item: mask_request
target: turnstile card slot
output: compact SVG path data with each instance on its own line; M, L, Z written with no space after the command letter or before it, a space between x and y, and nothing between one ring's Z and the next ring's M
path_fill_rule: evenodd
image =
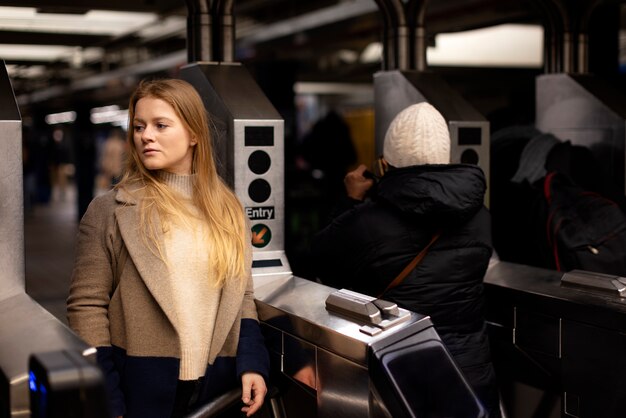
M326 300L326 309L333 312L346 316L366 324L361 328L361 332L371 336L380 333L374 328L378 328L383 330L402 322L410 318L410 312L399 308L395 303L388 301L379 299L345 289L340 289L330 294Z
M326 300L326 310L333 311L345 315L370 324L378 324L382 322L382 314L378 307L373 303L375 299L358 293L349 291L345 289L341 289L330 294Z
M561 285L564 286L576 288L592 292L598 292L611 294L622 298L626 297L626 278L618 276L592 272L581 270L572 270L572 271L565 273L561 279Z

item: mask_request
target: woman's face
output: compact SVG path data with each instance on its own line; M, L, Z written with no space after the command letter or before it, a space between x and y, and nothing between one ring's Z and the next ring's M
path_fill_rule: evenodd
M144 97L136 102L133 124L133 133L134 143L138 154L145 168L149 170L162 170L177 174L192 174L193 148L198 142L186 128L182 121L177 115L172 106L160 99L152 97Z

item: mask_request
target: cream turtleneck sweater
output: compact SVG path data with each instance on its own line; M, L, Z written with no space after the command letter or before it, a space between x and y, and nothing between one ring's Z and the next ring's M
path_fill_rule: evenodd
M181 347L180 380L194 380L204 375L208 362L209 351L221 292L213 283L209 266L209 249L206 242L207 225L195 216L183 221L172 220L164 234L164 249L169 272L171 288L177 314L177 321L175 325L179 335ZM161 180L178 193L193 213L197 213L197 209L193 204L192 195L194 175L178 175L160 171Z

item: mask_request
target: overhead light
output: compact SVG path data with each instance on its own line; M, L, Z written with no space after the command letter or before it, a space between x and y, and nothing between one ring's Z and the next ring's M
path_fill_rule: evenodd
M91 109L90 112L91 115L95 114L104 113L112 111L119 110L119 106L117 105L108 105L106 106L96 107Z
M504 24L491 27L468 31L451 33L442 33L435 36L435 47L427 47L427 63L434 66L519 67L541 67L543 63L543 44L544 40L543 29L540 25ZM361 63L371 63L381 61L383 49L381 42L372 42L361 53L360 59Z
M453 66L488 67L541 67L543 63L543 45L544 41L543 28L538 25L505 24L463 32L437 34L435 38L435 47L427 47L427 61L428 65Z
M360 56L360 62L365 63L371 63L378 62L382 60L382 56L383 50L382 43L378 42L372 42L365 47Z
M342 49L338 51L337 50L337 55L341 61L348 63L352 63L356 62L359 58L359 54L355 51L347 49Z
M46 66L42 65L32 65L26 66L10 65L6 65L7 71L10 77L31 78L35 78L40 77L45 74L46 70Z
M76 111L66 111L68 112L63 112L45 115L45 121L48 125L52 125L66 123L71 123L75 121L76 117Z
M35 61L50 61L63 60L71 62L75 59L76 48L72 47L51 45L31 45L9 44L0 44L0 55L4 60ZM80 58L83 62L87 62L99 59L103 56L103 48L84 48L80 50Z
M101 10L91 10L84 14L49 14L45 13L39 14L35 8L21 7L0 7L0 30L61 33L72 34L113 35L122 35L136 30L150 23L158 20L158 15L151 13L107 11Z
M119 126L128 127L128 109L119 109L119 106L115 105L110 105L108 106L99 107L91 109L90 114L90 119L91 123L96 124L110 123Z

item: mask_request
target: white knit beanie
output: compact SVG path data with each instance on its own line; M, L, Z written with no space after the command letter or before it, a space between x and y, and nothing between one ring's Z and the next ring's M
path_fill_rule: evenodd
M384 140L383 151L384 158L390 165L398 168L416 165L429 164L448 164L450 160L450 139L448 127L444 118L433 106L426 102L422 102L410 106L401 111L390 124Z

